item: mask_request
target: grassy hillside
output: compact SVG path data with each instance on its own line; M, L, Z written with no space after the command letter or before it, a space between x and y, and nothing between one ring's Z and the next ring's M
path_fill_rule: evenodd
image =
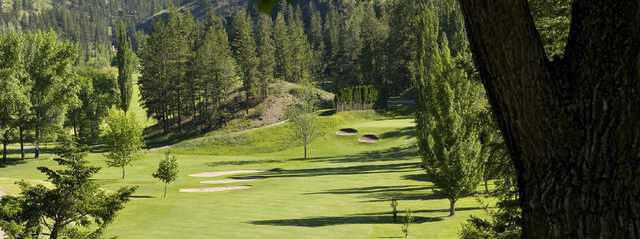
M239 137L238 132L270 125L276 128L275 124L284 121L287 108L293 103L295 95L300 91L300 85L283 81L276 81L269 86L270 95L263 101L255 105L251 105L248 110L242 105L232 104L235 102L234 98L242 96L240 91L227 95L228 103L235 107L227 107L229 116L225 119L226 123L218 128L214 128L209 132L202 132L200 126L189 121L183 124L182 133L175 132L163 133L160 125L153 125L154 120L147 120L148 126L153 126L146 131L146 144L152 147L159 147L179 143L181 148L188 150L196 149L199 154L225 154L221 152L208 150L209 147L199 148L202 144L211 146L228 144L231 146L251 143L253 135L243 135ZM289 126L278 126L270 137L274 144L267 144L256 148L257 152L273 152L272 146L276 151L292 145L281 141L287 140L291 130ZM332 105L334 94L317 88L315 92L323 106ZM138 115L145 115L144 108L134 106L137 102L132 102L132 110ZM325 118L319 121L321 127L333 124L332 119ZM189 140L197 137L202 137L194 140ZM239 152L231 150L230 153Z
M289 122L284 122L273 126L226 134L224 130L211 133L207 136L179 143L171 147L170 151L179 153L218 155L248 154L264 153L268 153L280 151L302 145L299 141L291 136L294 135L294 129ZM361 112L357 113L342 113L337 115L323 116L319 116L316 127L319 132L315 140L322 140L332 136L340 125L344 125L347 122L353 123L362 122L369 120L374 120L380 117L371 112ZM325 113L329 111L324 111L318 114Z
M471 215L485 216L484 207L475 197L462 198L457 204L458 214L448 218L448 200L436 193L432 183L425 177L415 145L415 123L411 117L387 117L369 111L332 114L323 112L319 119L319 134L310 146L310 158L304 161L302 147L291 135L290 124L284 123L244 131L222 130L211 132L199 138L179 143L171 147L147 151L144 158L127 169L127 179L120 180L120 169L106 167L103 153L92 153L87 156L90 163L103 168L94 179L104 190L113 191L125 185L136 185L140 187L131 201L108 229L106 236L133 239L165 239L185 237L192 239L225 238L241 239L260 238L346 238L357 239L380 238L402 238L401 223L393 223L389 203L392 198L398 199L400 212L411 208L416 222L410 226L409 238L426 238L441 239L456 238L462 223ZM36 168L41 166L56 167L50 152L46 151L42 158L19 161L0 169L0 193L18 194L19 190L14 183L21 180L36 184L49 184ZM169 186L168 198L162 199L163 184L150 177L167 150L171 151L178 159L180 170L177 181ZM336 136L336 131L341 128L356 128L360 134L377 134L381 140L378 144L360 144L357 136ZM247 186L246 190L206 193L183 193L179 189L197 189L227 186ZM206 172L223 172L228 170L257 170L261 172L205 178L196 178L189 175ZM206 184L202 181L227 180L247 180L218 185ZM144 118L142 109L134 99L131 111ZM493 204L494 199L484 198L484 203ZM18 157L14 149L10 157Z
M126 180L119 180L119 169L106 168L103 154L89 154L89 161L104 168L95 179L105 190L114 190L124 185L140 185L135 197L108 230L108 235L123 238L152 238L156 239L181 237L198 238L395 238L401 237L401 224L392 222L389 204L391 198L399 199L399 210L412 209L417 222L410 227L410 238L455 238L461 225L469 215L485 215L482 206L472 196L458 201L459 211L455 217L447 217L448 201L435 193L433 185L425 179L415 147L414 124L412 118L386 118L371 112L353 112L321 117L323 135L312 142L309 160L302 160L302 149L285 133L288 125L284 124L226 135L212 133L202 138L181 143L170 149L148 151L144 159L134 163L134 167L128 169ZM1 169L0 190L16 193L13 181L23 179L39 182L45 178L37 172L36 167L54 165L50 159L27 161ZM163 185L150 177L165 150L171 150L179 159L180 169L178 181L171 185L168 199L161 198ZM226 186L250 186L245 190L210 193L180 193L178 189L224 186L202 184L201 181L223 179L255 179L250 181L229 184ZM357 143L357 136L337 136L334 131L345 127L356 128L362 133L378 134L382 140L377 144ZM261 173L204 178L189 177L194 173L226 171L224 170L261 170Z

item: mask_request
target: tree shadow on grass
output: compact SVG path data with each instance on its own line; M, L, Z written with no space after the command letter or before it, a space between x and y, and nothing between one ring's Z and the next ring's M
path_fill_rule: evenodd
M371 165L362 165L342 167L309 168L305 169L289 169L291 170L284 169L277 171L272 171L254 175L253 177L257 176L264 178L281 178L304 177L315 177L319 176L344 175L373 174L384 173L409 172L415 171L418 167L416 163L401 163L397 164ZM235 179L249 179L246 177L242 176L232 177Z
M421 186L413 185L415 186L408 185L406 186L385 186L363 187L358 188L338 189L325 191L312 193L306 193L311 195L316 194L371 194L392 193L396 193L414 191L431 190L435 188L431 186Z
M242 161L224 161L210 162L205 165L212 167L225 166L241 166L257 164L279 163L287 162L285 161L287 160L244 160Z
M379 162L400 161L413 160L418 158L419 154L417 146L413 145L412 146L398 147L394 147L382 150L378 150L355 154L347 155L330 156L318 157L310 157L307 159L300 158L290 159L295 160L316 162L339 163L364 163Z
M416 127L414 126L409 126L411 127L407 127L394 131L392 131L386 132L380 135L381 140L382 139L395 138L414 138L416 135Z
M6 162L0 157L0 168L5 168L19 165L24 164L28 161L25 158L24 160L19 158L7 158Z
M90 180L97 184L101 186L103 186L113 184L121 184L123 183L122 179L118 178L119 179L113 178L114 179L108 178L101 179L97 178L95 178Z
M152 199L156 198L155 196L145 195L134 195L130 196L131 198L136 199Z
M419 174L411 174L402 176L403 179L407 180L411 180L421 182L432 182L432 179L426 173L423 173Z
M449 212L449 208L445 208L447 209L430 209L416 210L412 210L412 213L447 213ZM486 209L483 207L456 207L456 212L467 211L471 211L482 210ZM392 215L391 211L387 212L383 212L367 213L357 214L355 215L364 216L387 215Z
M397 223L393 223L393 216L360 216L354 215L356 216L328 217L305 218L299 219L289 219L271 220L253 221L248 223L256 225L286 226L311 227L320 227L337 225L358 224L397 224L401 223L399 219ZM429 217L415 216L413 223L416 224L420 224L430 222L434 222L443 220L443 217Z
M395 199L399 201L406 201L437 200L446 199L446 196L436 193L432 193L418 192L416 193L384 193L369 195L368 197L374 199L363 201L366 202L390 202L390 200Z

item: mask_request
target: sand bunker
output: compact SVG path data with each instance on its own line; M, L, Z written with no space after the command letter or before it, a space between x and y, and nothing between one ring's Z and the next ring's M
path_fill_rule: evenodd
M239 190L243 190L251 188L250 186L230 186L226 187L220 187L200 188L199 188L180 189L179 192L192 193L202 193L219 192L228 191Z
M359 142L363 143L367 143L371 144L376 143L380 140L378 136L369 134L365 135L360 138L359 137Z
M341 136L350 136L357 135L358 131L356 129L350 128L343 128L336 132L336 135Z
M216 177L230 175L244 174L259 173L263 172L264 171L254 170L237 170L233 171L229 171L211 172L206 172L194 174L189 175L192 177L206 177L204 178L211 177Z
M253 181L256 179L225 179L227 180L222 180L206 181L202 181L199 183L204 184L226 184L237 183Z

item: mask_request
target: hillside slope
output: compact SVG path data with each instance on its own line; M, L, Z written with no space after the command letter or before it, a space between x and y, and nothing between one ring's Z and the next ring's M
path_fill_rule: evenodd
M227 96L227 102L225 108L226 116L222 121L226 122L220 128L206 129L204 133L200 126L188 120L183 123L183 132L178 134L172 133L164 134L161 125L155 125L147 129L146 134L146 145L152 148L164 147L175 144L198 137L207 136L217 133L222 133L226 134L258 128L275 124L284 121L287 108L294 102L295 95L299 92L300 85L283 81L277 81L269 85L270 95L264 100L255 105L248 106L237 99L242 98L242 92L237 91ZM321 108L331 108L333 104L334 94L317 88L315 92L319 99Z
M236 10L247 7L249 0L208 0L208 5L220 16L226 17ZM193 15L195 19L200 20L204 19L206 17L208 10L204 5L203 0L192 0L180 6L178 9L183 12L189 12ZM160 19L164 19L168 14L168 9L163 9L148 17L144 20L139 23L136 28L140 31L143 31L148 33L152 30L154 22Z

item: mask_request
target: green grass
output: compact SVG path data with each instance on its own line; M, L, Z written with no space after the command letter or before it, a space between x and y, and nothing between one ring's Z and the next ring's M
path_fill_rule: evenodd
M134 113L139 122L142 122L144 126L148 127L153 125L156 123L154 119L147 117L146 110L142 107L141 103L141 99L139 87L137 87L137 83L138 79L140 76L139 74L135 74L133 79L134 83L131 102L129 112Z
M398 198L400 210L411 209L418 222L410 227L410 238L455 238L461 225L469 215L485 215L480 205L473 197L465 198L458 202L458 215L447 218L448 201L434 193L432 184L425 179L415 147L414 121L409 118L387 118L368 112L360 112L321 117L322 134L311 144L310 159L302 159L302 147L288 135L289 127L288 123L231 134L213 132L205 137L184 142L167 149L148 151L144 160L136 162L134 168L128 168L126 180L119 180L119 169L105 167L103 154L89 154L89 161L104 168L95 179L105 190L115 190L124 185L139 185L136 196L108 229L108 235L123 238L293 238L401 238L401 223L391 223L389 198ZM195 178L187 176L192 173L242 169L264 170L268 172L249 175L238 175L234 177L261 176L259 180L231 185L251 185L251 189L246 190L199 194L179 193L178 189L216 186L199 184L203 180L218 180L230 177L208 178ZM37 183L44 178L35 167L55 165L50 159L30 160L0 169L0 189L13 193L18 191L12 184L14 180L27 179ZM168 198L162 199L163 185L150 177L166 150L170 150L177 156L180 166L179 178L170 188ZM382 137L380 143L372 145L357 143L357 137L341 137L335 135L335 130L346 127L357 128L361 134L372 133Z

